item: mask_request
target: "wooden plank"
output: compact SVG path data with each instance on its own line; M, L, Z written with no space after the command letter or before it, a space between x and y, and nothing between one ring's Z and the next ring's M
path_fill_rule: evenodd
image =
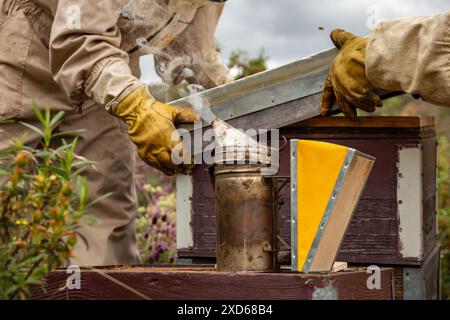
M425 283L426 294L425 299L432 300L436 300L440 299L440 261L441 253L439 245L436 245L430 252L427 259L424 263L422 267L423 276Z
M394 280L393 278L394 284L394 299L397 300L403 300L403 268L401 267L396 267L394 270Z
M339 272L344 270L348 268L348 263L346 262L336 262L333 264L332 271L334 273Z
M393 299L393 289L392 285L393 269L384 267L381 271L381 290L369 290L366 284L369 276L364 269L354 269L347 272L332 273L325 275L307 275L288 273L219 273L210 269L178 268L131 268L111 269L103 268L98 271L90 270L82 270L80 275L81 285L81 290L70 290L65 286L68 276L65 270L58 270L51 273L47 279L46 292L36 287L33 291L33 299L72 300L80 299L127 300L141 299L170 300L300 300L325 297L328 289L337 294L337 298L344 300L354 299L359 300L365 299L386 300Z
M438 244L437 215L436 201L437 193L437 142L435 138L422 139L422 162L423 166L422 170L423 196L422 202L423 214L424 256L429 256Z
M354 121L342 116L343 117L322 117L309 119L291 126L296 127L308 127L323 128L328 127L339 128L343 127L348 128L418 128L431 127L435 125L434 117L422 117L418 116L404 117L399 116L379 117L373 117L369 116L363 117L359 117Z
M354 139L367 140L378 140L395 139L399 140L402 139L419 139L434 138L436 134L434 129L430 129L433 127L428 127L420 129L416 128L406 128L400 131L395 128L368 128L364 129L352 128L339 128L339 131L334 128L323 128L323 131L317 131L317 128L313 128L303 127L296 131L294 128L284 128L279 132L287 138L293 137L306 136L310 139L314 140L327 139L332 139L341 141Z

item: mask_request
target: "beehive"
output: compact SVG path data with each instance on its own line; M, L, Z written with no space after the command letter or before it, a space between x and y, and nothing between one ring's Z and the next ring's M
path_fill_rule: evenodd
M334 143L352 148L371 155L377 159L372 172L338 254L337 260L360 264L370 264L410 266L422 266L424 262L437 247L436 212L436 139L433 118L407 117L374 117L360 118L356 123L340 117L314 119L282 128L281 133L289 139L304 139ZM182 259L214 260L215 254L215 237L214 190L205 171L206 166L199 165L194 171L193 175L180 177L177 198L179 219L178 257ZM281 196L284 203L281 207L279 224L282 237L286 242L290 241L291 228L290 221L290 191L286 190ZM288 148L280 154L280 168L279 175L290 176L290 152Z

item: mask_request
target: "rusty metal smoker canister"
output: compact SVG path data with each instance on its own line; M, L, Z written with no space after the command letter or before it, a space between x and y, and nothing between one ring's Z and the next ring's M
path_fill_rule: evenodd
M261 170L270 164L270 148L259 143L254 139L247 136L222 121L216 121L211 124L215 131L217 144L215 149L216 161L214 168L214 179L216 201L215 205L217 221L217 271L269 271L274 269L273 248L273 194L272 181L264 177Z
M273 270L273 243L273 210L272 181L263 177L260 172L261 166L251 165L215 165L215 184L217 227L217 270L222 271L268 271Z

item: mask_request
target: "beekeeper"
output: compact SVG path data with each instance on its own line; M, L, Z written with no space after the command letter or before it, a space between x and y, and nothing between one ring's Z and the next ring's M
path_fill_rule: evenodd
M380 23L369 37L359 37L340 29L334 30L331 34L332 40L340 52L336 58L326 81L321 107L321 114L326 116L336 98L345 116L355 120L357 114L357 108L371 113L378 107L382 106L381 100L372 90L376 88L392 91L400 91L418 95L424 100L440 106L450 106L450 11L433 17L409 17Z
M177 123L194 121L197 117L192 111L165 105L152 98L140 77L138 58L144 54L154 54L156 70L166 83L176 84L184 79L208 88L231 81L230 77L215 48L214 32L223 7L222 1L194 0L109 0L105 1L69 0L0 0L0 37L2 44L0 55L0 120L11 119L36 124L32 106L32 98L41 106L49 106L53 112L62 110L67 113L57 129L63 131L87 129L79 135L78 154L96 162L96 169L87 173L91 201L112 191L112 196L93 205L89 213L99 218L100 224L83 224L80 230L87 240L89 249L79 240L72 263L84 265L97 265L131 263L139 261L135 240L135 219L136 209L133 175L136 146L140 157L150 165L169 175L186 170L184 165L175 166L171 160L171 149L175 144L170 137ZM0 136L0 148L8 148L10 140L23 134L26 130L19 124L4 125L5 132ZM26 145L38 146L39 136L28 130Z

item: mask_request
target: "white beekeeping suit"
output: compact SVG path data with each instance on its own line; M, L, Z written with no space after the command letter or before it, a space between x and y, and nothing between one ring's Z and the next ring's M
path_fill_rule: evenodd
M322 115L328 115L335 99L340 106L342 112L351 119L356 119L358 108L368 112L374 112L376 108L383 105L381 99L373 90L377 88L389 91L398 91L420 96L424 100L437 105L450 106L450 11L436 16L428 17L409 17L380 23L369 37L360 37L341 29L337 29L331 32L331 38L336 47L340 50L333 63L326 81L320 109Z
M366 53L366 73L369 80L375 87L388 90L419 94L425 101L444 106L450 106L450 12L430 17L411 17L383 22L377 27L369 38Z
M176 84L185 79L208 88L223 84L232 80L216 49L214 33L224 5L210 3L204 0L179 1L157 0L128 0L124 7L119 20L119 25L124 35L121 47L130 54L130 59L134 60L140 56L147 54L154 54L156 71L166 83ZM192 73L185 73L186 69L190 69ZM134 67L138 63L132 63Z

